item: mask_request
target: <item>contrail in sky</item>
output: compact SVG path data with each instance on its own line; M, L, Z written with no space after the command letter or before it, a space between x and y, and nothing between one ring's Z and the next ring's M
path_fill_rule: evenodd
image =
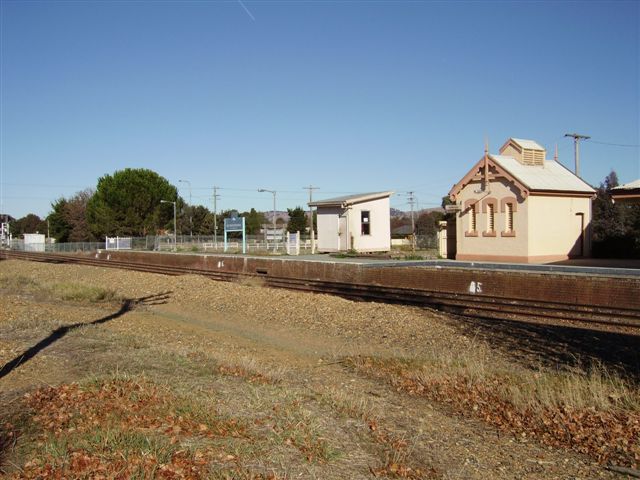
M243 0L238 0L238 2L249 16L255 23L255 19L251 12L249 11L242 1Z

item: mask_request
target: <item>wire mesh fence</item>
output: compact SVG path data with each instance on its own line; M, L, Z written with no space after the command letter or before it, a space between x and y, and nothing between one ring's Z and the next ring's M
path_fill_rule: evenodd
M38 252L59 253L91 252L106 248L105 247L105 242L73 242L57 243L53 242L37 243L26 243L21 239L13 239L10 245L10 249L20 251Z
M180 235L176 237L172 235L163 236L127 237L126 250L153 251L199 252L210 253L225 253L224 242L222 236L188 235ZM101 250L107 247L106 242L70 242L60 243L47 241L43 243L26 243L21 239L14 239L10 245L11 250L57 253L88 252ZM264 254L274 253L281 254L286 253L286 241L268 241L261 235L254 236L247 236L247 253ZM226 253L240 253L242 249L242 240L238 238L229 238L227 242ZM311 253L311 239L302 237L300 241L300 254ZM118 250L117 243L110 243L108 250Z
M126 243L126 250L149 251L166 251L204 253L225 253L225 248L222 236L206 235L162 235L150 236L141 237L127 237L131 241ZM21 239L13 239L10 245L11 249L21 251L35 251L55 253L93 252L106 249L106 242L70 242L60 243L47 241L41 244L26 243ZM284 239L275 241L265 239L264 235L248 235L246 241L247 253L259 255L280 254L287 254L286 243ZM420 250L437 250L438 246L437 235L416 235L416 248ZM232 237L227 239L227 248L226 253L242 253L242 239ZM311 254L311 241L309 235L301 235L300 242L300 255ZM411 241L407 241L399 247L403 249L411 248ZM109 250L117 249L110 245Z

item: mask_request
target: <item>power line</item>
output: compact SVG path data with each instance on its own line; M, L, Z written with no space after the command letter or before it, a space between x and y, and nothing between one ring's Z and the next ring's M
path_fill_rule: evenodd
M595 140L591 140L591 143L593 143L605 145L623 147L636 148L640 148L640 144L622 144L606 142L597 141Z

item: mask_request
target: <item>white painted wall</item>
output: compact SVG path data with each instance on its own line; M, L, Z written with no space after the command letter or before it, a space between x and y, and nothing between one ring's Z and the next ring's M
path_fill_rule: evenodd
M24 234L24 247L25 251L30 251L45 252L45 234Z
M320 252L335 252L340 251L339 220L339 218L344 212L344 210L336 207L318 207L317 212L317 227L318 231L317 246L317 250Z
M391 247L390 218L390 202L389 197L379 199L360 203L351 206L349 210L349 235L353 240L352 248L359 252L389 251ZM361 211L370 211L370 235L361 235Z
M347 209L342 209L335 207L317 207L318 243L317 247L319 252L327 252L346 251L352 248L359 252L389 251L391 247L390 220L390 208L389 197L352 205ZM361 214L362 210L368 210L370 214L370 235L361 235Z

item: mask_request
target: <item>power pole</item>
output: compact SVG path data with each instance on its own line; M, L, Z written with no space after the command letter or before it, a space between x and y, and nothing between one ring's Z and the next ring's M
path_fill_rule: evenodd
M315 254L315 243L313 219L313 210L311 206L309 206L309 216L310 228L311 250L311 254ZM309 203L313 202L312 201L312 194L313 190L319 189L319 187L315 187L311 185L307 187L302 187L309 190Z
M214 212L213 210L214 216L214 246L216 253L217 251L217 198L218 200L219 196L217 193L218 186L214 186L213 189L213 206Z
M564 137L572 137L574 140L574 148L575 168L575 172L576 176L579 176L579 140L583 139L586 140L592 137L588 136L575 133L565 134Z
M414 208L414 204L415 200L414 193L413 191L409 191L408 193L407 191L408 196L408 200L411 207L411 213L412 235L412 249L415 253L416 247L416 235L415 231Z

